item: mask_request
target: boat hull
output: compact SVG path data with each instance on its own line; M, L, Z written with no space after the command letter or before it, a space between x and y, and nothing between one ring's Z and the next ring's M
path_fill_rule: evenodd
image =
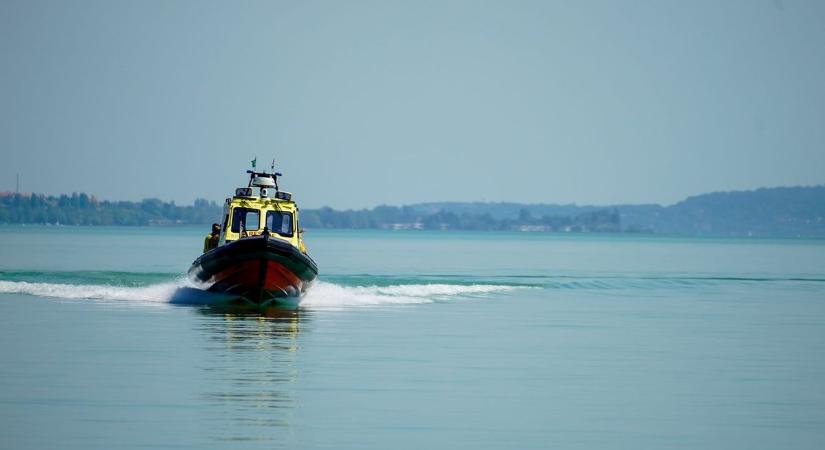
M194 261L188 272L189 278L198 286L209 291L223 294L259 306L267 306L282 300L294 299L300 296L317 276L317 266L311 258L283 240L263 236L244 238L218 247L204 254Z

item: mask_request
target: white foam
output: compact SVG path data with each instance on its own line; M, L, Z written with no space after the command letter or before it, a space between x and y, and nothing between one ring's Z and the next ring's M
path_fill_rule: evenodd
M393 285L389 286L343 286L317 280L309 289L301 300L300 306L315 309L328 309L333 308L402 305L430 303L438 301L447 301L454 298L477 296L492 293L519 289L519 287L499 285L484 285L480 284L470 285L435 284Z
M20 282L14 281L0 281L0 293L24 294L45 297L51 297L67 299L93 299L131 301L154 303L168 303L178 290L188 285L185 279L174 282L164 283L142 287L131 287L100 285L86 285Z
M478 284L470 285L440 284L422 284L379 286L344 286L317 280L300 300L299 306L313 309L333 309L356 307L422 304L459 298L476 297L487 294L519 289L515 286ZM101 285L88 285L45 283L36 283L20 281L0 281L0 293L20 294L67 299L85 299L158 304L176 303L185 304L205 304L216 295L197 289L185 277L173 282L163 283L142 287L132 287Z

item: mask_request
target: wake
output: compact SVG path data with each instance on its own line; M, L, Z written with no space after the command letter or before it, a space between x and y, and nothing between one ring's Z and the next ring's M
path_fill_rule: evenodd
M94 285L47 283L43 283L20 281L0 281L0 293L11 294L19 294L53 298L128 301L155 303L168 303L176 298L176 294L178 290L190 288L195 289L187 281L181 280L174 282L163 283L141 287L132 287L105 285Z
M483 284L462 285L458 284L403 284L384 286L347 286L317 280L300 299L298 303L298 307L310 309L338 309L342 308L424 304L482 297L492 294L526 288L522 286ZM14 294L61 299L113 301L150 304L205 305L224 296L197 289L188 279L182 278L175 281L137 287L105 285L45 283L22 281L0 281L0 294Z
M517 286L482 284L465 285L451 284L420 284L377 286L344 286L327 282L317 281L307 292L300 302L300 306L315 309L331 309L349 307L360 307L422 304L449 301L455 299L480 297L490 294L525 288Z

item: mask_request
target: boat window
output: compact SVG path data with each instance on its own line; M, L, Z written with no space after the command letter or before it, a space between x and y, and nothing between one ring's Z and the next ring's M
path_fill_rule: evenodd
M292 214L288 212L274 211L268 211L266 218L266 225L269 230L284 236L292 236L293 234Z
M260 211L255 209L243 208L236 208L233 210L232 227L232 232L239 233L242 227L244 231L252 231L260 229Z

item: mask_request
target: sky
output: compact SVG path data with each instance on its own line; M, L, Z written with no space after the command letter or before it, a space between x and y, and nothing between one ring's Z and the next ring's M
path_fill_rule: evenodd
M672 203L703 192L825 183L825 2L785 0L667 1L295 1L0 1L0 191L15 189L16 173L21 175L21 191L51 194L86 192L108 200L137 200L154 197L187 205L198 197L221 201L244 183L252 157L265 167L275 158L283 187L304 207L359 208L430 201L502 201L587 204Z

